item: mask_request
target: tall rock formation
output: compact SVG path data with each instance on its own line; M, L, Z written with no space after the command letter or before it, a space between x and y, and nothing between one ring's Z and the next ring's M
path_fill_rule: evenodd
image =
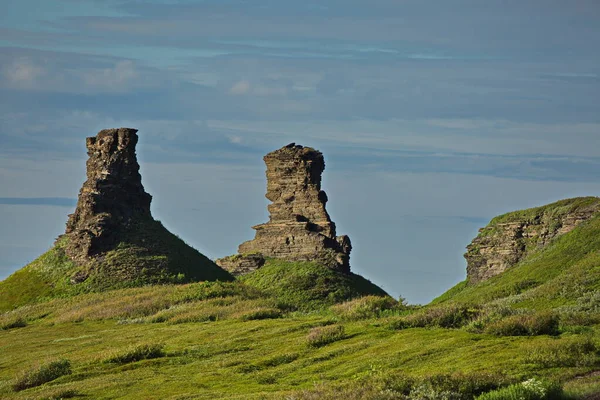
M207 258L183 242L152 218L150 207L152 197L143 188L136 155L137 129L120 128L102 130L94 137L87 138L86 143L89 158L87 162L87 179L81 188L75 212L69 216L65 234L57 238L56 247L77 267L70 280L75 284L94 281L93 286L100 287L165 282L182 282L202 280L231 280L231 276Z
M134 220L151 218L150 205L152 197L144 190L135 151L138 138L136 129L121 128L101 130L95 137L88 137L85 141L89 158L86 164L87 170L87 179L81 188L76 209L69 217L65 234L69 239L65 251L74 260L83 261L94 255L111 248L119 238L119 232Z
M314 149L292 143L265 156L264 160L267 167L267 198L272 202L268 207L270 217L269 222L252 227L256 230L255 239L241 244L238 249L239 255L217 260L217 264L235 274L242 274L260 267L264 262L263 256L284 259L290 261L315 261L327 267L346 273L350 272L349 258L352 245L348 236L336 236L336 228L325 208L328 199L325 192L321 190L321 178L325 165L322 153Z
M503 215L492 220L487 227L480 229L480 233L467 247L467 253L464 255L467 261L467 279L470 284L475 284L486 280L505 271L518 263L534 251L548 245L556 238L571 231L581 224L587 221L600 213L600 198L594 197L588 197L564 200L545 206Z

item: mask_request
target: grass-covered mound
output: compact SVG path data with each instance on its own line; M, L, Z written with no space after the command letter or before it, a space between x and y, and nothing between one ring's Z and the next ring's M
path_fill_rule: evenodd
M548 226L554 222L558 222L561 218L568 215L586 211L595 212L599 210L600 206L600 197L588 196L590 197L581 197L562 200L546 205L538 207L510 212L493 218L489 225L491 227L504 223L508 223L520 221L533 222L537 220L543 222L548 222Z
M275 259L268 259L264 266L250 274L244 275L238 278L243 282L264 292L293 307L304 310L333 304L361 296L370 295L387 296L386 292L368 280L359 275L342 273L322 266L312 262L292 262Z
M463 281L432 302L435 304L449 301L476 304L497 303L501 302L516 308L549 309L561 307L567 307L573 310L600 312L600 214L583 223L572 231L557 238L547 246L533 250L520 262L501 274L475 285ZM507 221L527 215L539 214L540 209L532 209L499 217L498 221ZM589 206L591 199L585 198L578 201L562 205L567 208ZM560 205L555 211L561 210Z
M229 281L233 279L230 274L223 270L206 257L167 230L159 221L150 219L139 221L123 230L120 235L120 241L113 249L101 254L82 265L76 265L66 255L64 249L68 237L62 237L50 250L22 269L16 272L0 283L0 311L7 310L42 298L128 287L168 283L182 283L200 281Z

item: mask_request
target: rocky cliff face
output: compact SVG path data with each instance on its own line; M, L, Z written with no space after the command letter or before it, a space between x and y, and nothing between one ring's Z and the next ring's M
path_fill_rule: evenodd
M151 196L144 190L135 151L138 138L136 129L120 128L102 130L97 135L86 139L87 153L89 157L87 164L87 179L81 188L76 209L69 217L65 234L69 239L65 251L72 259L81 261L112 247L118 239L120 231L134 220L142 218L151 218L150 206Z
M336 236L336 228L326 210L327 196L321 189L321 178L325 165L322 153L314 149L292 144L265 155L264 160L267 167L267 198L272 202L268 207L270 218L269 222L253 227L256 231L255 239L241 244L238 250L240 255L217 260L217 264L236 273L239 263L244 263L244 272L260 267L256 254L268 257L279 258L291 261L315 261L327 267L344 272L350 272L349 259L351 248L349 236Z
M496 218L486 227L481 229L479 234L468 247L465 256L467 263L467 279L470 284L475 284L486 280L505 271L516 264L533 251L548 245L557 237L571 231L581 224L600 213L600 198L593 197L564 200L547 206L507 214Z

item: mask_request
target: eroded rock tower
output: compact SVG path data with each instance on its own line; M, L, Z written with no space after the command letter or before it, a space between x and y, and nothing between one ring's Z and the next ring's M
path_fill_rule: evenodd
M136 129L121 128L101 130L95 137L88 137L85 141L89 158L86 164L87 170L87 179L81 188L76 209L69 217L65 234L69 239L65 250L68 256L75 260L84 260L112 247L119 238L119 232L134 220L151 218L150 205L152 197L144 190L135 151L138 138Z
M129 128L104 129L95 136L86 138L87 155L87 178L80 191L76 210L68 219L65 234L58 238L56 246L75 266L71 276L71 284L85 283L91 287L111 287L166 282L185 282L203 280L231 280L232 276L167 230L160 222L153 219L150 210L152 196L144 190L136 156L137 130Z
M326 267L346 273L350 272L349 258L352 245L348 236L336 236L336 227L326 210L327 196L321 189L321 178L325 165L322 153L310 147L305 147L292 143L265 156L267 187L266 197L272 202L268 207L270 217L269 222L252 227L256 230L256 238L239 245L238 255L217 260L217 264L234 274L242 274L258 268L264 264L264 257L280 258L290 261L315 261Z

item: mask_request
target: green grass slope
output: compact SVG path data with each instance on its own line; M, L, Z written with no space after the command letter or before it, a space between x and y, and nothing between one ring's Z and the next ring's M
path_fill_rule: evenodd
M195 282L196 281L230 281L234 278L206 257L167 230L159 221L145 220L129 226L122 234L121 241L116 247L85 265L76 265L65 255L64 248L66 238L62 238L48 251L30 264L16 272L0 283L0 312L47 297L61 296L126 287L141 286L151 284ZM88 279L76 284L71 283L71 279L79 275L85 275Z
M563 216L581 211L589 210L596 211L600 205L600 198L591 196L586 197L581 197L562 200L543 206L522 210L507 213L496 217L488 225L493 226L502 223L507 223L519 221L527 221L531 222L537 219L545 219L548 221L555 221Z
M288 305L301 309L310 309L325 305L329 305L357 297L366 295L387 296L385 291L366 279L356 274L344 274L311 262L290 262L277 259L268 259L264 266L249 274L241 276L240 280L250 286L255 287L275 297Z
M546 247L530 251L525 259L501 274L478 284L472 285L462 282L433 301L433 304L448 302L457 302L477 304L501 301L514 307L525 307L539 309L547 309L559 307L585 307L597 294L600 289L600 214L568 233L558 237ZM534 217L542 211L549 211L539 208L505 215L497 218L492 223L500 221L504 222L529 216ZM587 207L592 202L598 202L598 198L583 198L575 202L551 205L559 212L564 212L564 208Z
M279 299L242 283L207 282L122 289L54 299L22 307L0 315L0 398L7 399L332 399L387 400L468 399L498 387L533 379L542 382L552 380L564 385L568 393L562 399L587 399L589 394L600 392L600 385L594 373L600 369L600 324L590 326L582 333L566 332L553 336L503 336L437 327L397 329L392 322L411 311L400 308L365 314L347 313L352 307L365 305L363 299L330 308L324 307L307 312L289 312L279 306ZM56 365L69 365L65 369L52 374L41 373Z

